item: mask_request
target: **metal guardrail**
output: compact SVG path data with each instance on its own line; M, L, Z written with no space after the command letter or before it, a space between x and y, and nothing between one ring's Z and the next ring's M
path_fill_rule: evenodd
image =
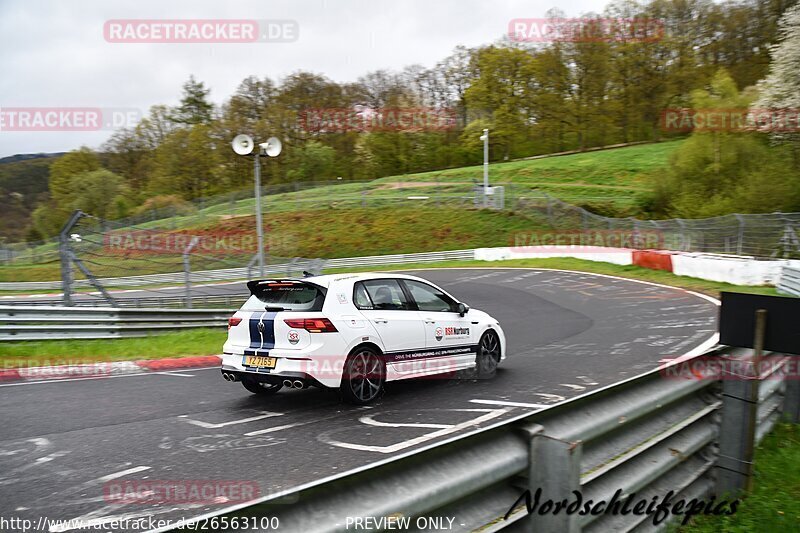
M763 380L760 385L757 426L748 426L746 412L753 404L730 394L729 383L741 385L741 376L732 380L671 378L662 368L534 413L525 415L349 473L336 476L265 498L249 505L196 518L262 516L277 518L283 530L324 533L343 530L349 517L411 517L410 531L418 531L414 517L455 519L450 531L537 531L546 532L653 531L663 529L669 520L654 526L652 515L601 513L597 515L527 513L521 495L541 489L542 501L576 500L573 491L580 491L585 501L611 501L617 489L622 490L622 500L635 493L636 501L662 497L671 490L676 491L673 501L734 493L746 486L744 452L725 455L744 448L740 441L759 442L784 412L798 422L800 381ZM727 360L747 361L744 350L727 348L703 354ZM777 361L776 372L786 363L779 356L767 355Z
M343 268L392 264L432 262L448 260L474 259L474 249L433 252L370 256L330 259L324 262L324 268ZM185 272L170 273L96 279L105 287L139 287L151 285L172 284L182 285L185 280ZM245 267L200 271L190 273L190 282L197 283L220 281L230 281L238 279L247 279L254 271ZM0 282L0 291L57 290L61 289L61 281L41 281L37 282ZM283 273L289 271L297 271L299 265L293 262L265 266L265 274ZM73 286L77 288L87 288L91 286L87 279L74 280Z
M225 309L173 309L151 308L130 309L114 308L39 306L0 306L0 341L50 340L59 339L91 339L135 337L192 328L215 327L223 327L233 311Z
M777 291L781 293L796 296L800 296L800 269L788 267L783 267L778 285L777 286Z

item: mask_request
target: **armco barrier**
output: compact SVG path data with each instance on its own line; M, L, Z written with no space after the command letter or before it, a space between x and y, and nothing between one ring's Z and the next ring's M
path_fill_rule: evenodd
M782 269L780 279L777 288L778 292L785 294L796 296L800 296L800 266L794 268L786 266Z
M212 327L224 328L233 311L224 309L170 309L148 308L132 309L87 307L28 306L0 306L0 341L13 341L59 339L90 339L144 336L152 334L191 328Z
M669 377L669 372L662 368L530 414L521 416L355 471L315 482L244 505L203 516L196 519L270 516L278 519L283 531L321 533L345 530L356 519L409 518L408 531L428 530L416 518L442 519L450 531L495 531L507 528L512 531L563 532L638 531L662 530L670 519L654 525L654 514L601 512L597 514L527 513L522 495L528 489L532 496L541 488L540 510L546 500L575 502L575 490L586 500L611 502L617 489L621 491L620 501L633 494L636 502L664 498L670 490L676 492L670 501L717 498L716 507L727 493L735 494L747 484L749 456L738 439L760 440L784 411L797 420L798 380L774 382L786 361L769 353L766 359L775 358L778 373L759 383L758 426L747 426L741 410L749 408L745 401L723 393L724 380ZM746 363L749 356L743 349L720 349L701 356ZM734 455L723 455L720 450L734 450Z

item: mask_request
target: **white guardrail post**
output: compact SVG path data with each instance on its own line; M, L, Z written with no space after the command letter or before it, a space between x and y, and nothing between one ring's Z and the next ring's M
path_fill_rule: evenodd
M523 430L530 442L530 450L528 470L528 489L532 497L536 497L537 491L548 500L558 501L574 499L573 491L580 490L580 470L582 451L582 442L565 442L546 435L542 426L535 425ZM557 531L567 533L580 533L580 526L576 514L559 513L542 515L535 512L528 515L526 522L531 531Z

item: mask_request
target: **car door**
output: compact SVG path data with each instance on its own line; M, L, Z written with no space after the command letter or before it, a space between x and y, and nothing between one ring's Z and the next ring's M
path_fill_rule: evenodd
M372 325L384 344L388 362L400 361L409 359L412 352L424 350L426 345L425 331L420 314L408 299L397 279L388 278L360 281L355 284L353 301L355 305Z
M457 310L457 302L441 290L429 284L414 280L402 280L414 301L423 321L426 335L426 345L428 349L447 349L446 355L456 355L461 352L468 353L472 351L474 342L473 338L474 334L472 324L467 316L461 317Z

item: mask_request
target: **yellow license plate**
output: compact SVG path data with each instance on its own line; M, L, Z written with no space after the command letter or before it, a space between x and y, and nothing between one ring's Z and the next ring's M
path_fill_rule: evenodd
M273 369L276 367L277 360L275 357L257 356L246 356L245 358L244 365L246 366L262 368Z

